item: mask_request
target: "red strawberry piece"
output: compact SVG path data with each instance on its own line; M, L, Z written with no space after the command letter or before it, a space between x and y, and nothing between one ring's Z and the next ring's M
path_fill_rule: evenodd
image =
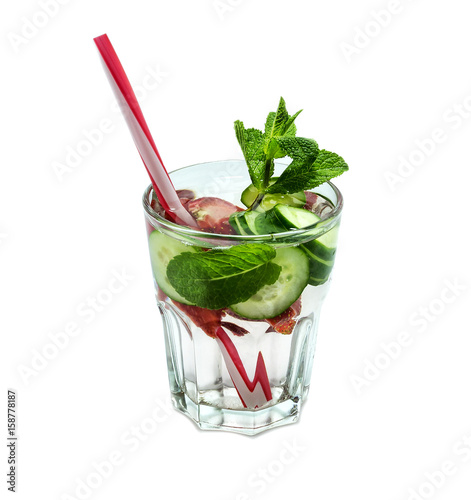
M157 286L157 297L159 301L165 301L167 299L167 295L159 288Z
M177 190L177 194L185 210L189 201L195 199L195 194L193 191L186 189L180 189L182 190ZM171 220L164 212L154 191L153 190L150 204L152 209L169 220Z
M187 206L190 200L191 199L185 198L180 198L181 203L184 208L187 209Z
M162 208L157 199L155 195L153 194L150 204L152 209L156 212L160 214L162 212Z
M305 191L306 201L306 203L303 208L310 211L313 211L318 199L318 196L314 193L309 191Z
M215 338L216 336L216 330L220 327L223 310L212 310L201 308L196 306L186 305L176 301L172 301L184 314L190 318L194 325L202 329L208 336Z
M174 220L169 216L167 212L165 212L160 204L156 195L155 192L152 192L152 198L150 204L152 209L162 217L163 217L167 220L174 222Z
M182 204L185 209L187 209L187 206L189 202L195 198L195 193L192 191L187 189L183 189L181 190L177 190L177 193Z
M319 196L314 193L305 190L306 199L306 203L304 208L314 213L320 217L323 218L327 216L333 210L333 206L325 199L323 197Z
M195 198L195 193L192 191L188 189L180 189L182 190L177 190L177 195L178 195L180 199L186 199L191 200Z
M249 333L249 331L242 327L233 323L224 321L222 322L221 323L221 327L222 326L229 330L235 335L240 337L245 335Z
M236 234L228 221L231 214L244 210L227 201L216 197L204 197L189 201L186 207L190 214L195 218L200 229L209 232L220 234Z
M286 335L291 334L293 330L301 310L301 300L300 297L297 301L292 304L289 308L279 315L273 318L266 320L276 332Z

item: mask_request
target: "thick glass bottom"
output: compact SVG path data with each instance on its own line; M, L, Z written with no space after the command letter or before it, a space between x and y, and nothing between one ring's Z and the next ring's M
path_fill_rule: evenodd
M158 301L163 320L167 355L168 374L173 402L176 409L191 418L201 429L230 431L248 435L254 435L272 428L296 422L299 418L302 404L308 394L316 342L316 336L319 313L327 285L320 287L309 287L303 296L304 302L291 335L285 335L272 331L265 321L251 321L224 315L222 324L229 321L250 332L241 336L228 331L227 336L230 340L234 358L246 373L246 386L240 382L236 385L233 378L237 373L227 368L227 361L218 341L205 333L171 301ZM263 386L261 376L256 374L260 364L260 357L263 357L266 381L268 385L268 398L259 396ZM257 400L251 397L258 393ZM241 396L239 390L245 391Z
M288 399L267 407L253 410L241 409L221 408L202 403L197 404L183 393L172 393L173 404L176 409L194 421L199 428L205 430L216 430L234 432L251 436L276 427L294 423L299 420L301 408L301 398ZM217 395L207 395L210 400L217 397ZM238 395L234 394L234 403L237 404Z

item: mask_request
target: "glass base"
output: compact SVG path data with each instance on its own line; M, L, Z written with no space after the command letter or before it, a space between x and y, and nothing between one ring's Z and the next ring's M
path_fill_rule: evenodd
M183 393L173 393L172 398L173 406L177 410L193 420L198 427L203 430L216 430L233 432L251 436L255 435L267 430L284 425L295 423L299 420L301 408L301 402L299 398L294 401L289 399L268 407L254 410L245 409L241 410L222 408L206 405L201 403L198 405Z
M230 431L248 435L255 435L266 430L298 421L310 383L321 307L328 291L335 254L337 232L342 206L342 196L332 183L324 183L306 197L306 207L322 219L303 230L266 235L237 236L233 234L226 216L237 211L241 194L251 182L244 160L233 160L195 165L171 173L172 182L184 199L196 209L201 227L205 225L220 230L221 234L207 233L176 225L167 221L151 185L146 191L143 199L157 302L162 317L170 390L175 408L193 420L201 429ZM246 292L232 297L239 307L228 307L229 296L216 297L216 289L223 295L227 290L223 282L206 287L207 278L218 279L217 274L209 274L196 285L195 276L186 284L195 283L195 291L183 285L183 276L178 275L174 284L182 286L183 298L171 285L167 267L172 260L186 253L188 264L198 252L236 249L256 243L271 247L282 264L277 285L254 294L240 307ZM230 280L231 286L249 288L247 278L236 271ZM277 162L274 175L281 175L286 165ZM232 257L228 267L239 268ZM194 301L209 307L198 307Z
M308 392L315 349L318 315L311 311L298 318L295 327L290 335L268 332L266 323L239 319L228 315L227 320L241 324L251 333L241 336L229 333L234 349L245 365L248 380L253 382L261 353L265 362L269 384L270 400L261 400L261 406L246 406L235 387L219 345L215 338L210 337L185 316L170 302L158 301L162 316L165 336L169 380L174 408L194 421L199 428L207 430L222 430L252 436L269 429L297 422ZM316 312L320 309L325 288L318 287L311 290L320 295L316 302L311 299L308 303L317 305ZM254 387L260 388L261 382Z

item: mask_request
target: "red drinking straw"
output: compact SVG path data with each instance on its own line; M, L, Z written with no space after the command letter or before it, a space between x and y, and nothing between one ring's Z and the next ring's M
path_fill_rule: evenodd
M155 192L162 207L174 222L196 227L197 223L191 215L184 208L169 177L150 132L134 92L120 61L107 35L106 34L93 38L103 60L105 72L115 95L139 153L149 175Z
M234 344L221 326L216 330L216 339L220 348L229 374L236 390L245 408L254 409L262 406L272 400L272 395L268 376L265 363L261 352L259 352L254 377L250 380L240 357Z
M177 223L197 227L197 223L182 205L162 161L130 83L117 55L106 34L93 38L103 60L105 72L133 138L139 153L149 175L155 192L163 209ZM261 407L272 399L270 385L263 357L260 352L253 380L250 380L234 345L224 330L219 326L216 337L224 358L226 366L244 407L251 408Z

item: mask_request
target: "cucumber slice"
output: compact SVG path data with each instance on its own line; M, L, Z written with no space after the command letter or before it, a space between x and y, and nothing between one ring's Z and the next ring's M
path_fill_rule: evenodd
M322 260L327 261L334 261L336 252L338 236L339 224L338 224L320 237L305 244L306 247L311 248L314 253Z
M231 215L229 219L229 222L233 228L238 234L243 235L250 235L259 234L256 229L255 221L259 214L258 212L253 212L248 210L243 212L237 212Z
M244 219L245 223L248 228L249 234L257 234L257 232L255 222L258 215L258 212L246 211L242 213L244 213Z
M300 229L316 223L320 221L320 217L313 213L307 210L279 205L274 208L274 213L280 222L287 228ZM304 245L308 247L312 247L312 253L316 254L323 260L334 260L338 237L338 232L339 226L338 224L321 236Z
M266 211L271 209L278 204L284 204L290 206L302 208L306 203L306 197L304 192L300 192L292 194L281 194L277 193L273 194L269 193L264 196L260 204L256 209L258 211Z
M151 262L154 277L160 289L170 298L181 303L189 305L194 305L178 293L170 283L167 277L167 266L171 259L177 255L184 252L197 252L197 248L186 244L156 230L151 233L149 237L149 246Z
M335 258L339 225L337 225L319 237L301 245L301 247L306 253L310 260L310 276L309 283L313 285L319 285L326 282L332 270ZM277 205L273 210L274 214L287 230L291 228L298 229L314 224L320 220L320 217L310 211L282 205Z
M281 267L281 271L278 280L272 285L267 285L263 287L254 295L246 301L230 306L230 309L240 316L250 319L264 319L276 317L287 309L297 300L308 283L309 273L309 260L306 254L299 247L286 247L277 249L276 257L271 261Z
M316 223L320 220L320 217L314 213L304 209L296 208L280 204L274 208L274 212L278 218L283 224L286 228L291 229L298 229L306 227L312 225Z
M251 184L242 192L241 197L241 201L248 209L252 205L255 200L258 193L258 189L252 184Z
M245 235L252 234L249 229L247 224L245 221L245 216L244 212L236 212L230 216L229 221L230 224L237 234L241 235Z
M259 213L253 212L258 214L254 221L255 231L256 229L256 234L269 234L282 232L286 232L286 226L280 222L273 210L268 211Z
M330 275L334 264L334 260L326 261L322 260L318 255L312 253L311 248L306 245L301 246L309 258L309 284L316 286L325 283Z
M274 212L278 218L286 228L298 229L312 225L320 221L320 217L310 211L302 209L294 209L291 207L280 205L274 208ZM334 260L337 245L339 224L338 224L321 236L304 245L307 247L312 247L312 252L324 260Z
M306 203L306 196L303 190L299 192L291 194L266 194L258 207L253 209L260 212L269 210L278 204L284 204L296 207L303 207ZM252 184L243 191L241 197L241 201L246 207L250 208L254 202L259 192L257 188ZM277 177L270 180L270 185L274 183L278 179Z
M229 222L239 235L251 235L258 234L255 225L255 221L259 214L258 212L246 211L242 212L239 212L230 216Z

